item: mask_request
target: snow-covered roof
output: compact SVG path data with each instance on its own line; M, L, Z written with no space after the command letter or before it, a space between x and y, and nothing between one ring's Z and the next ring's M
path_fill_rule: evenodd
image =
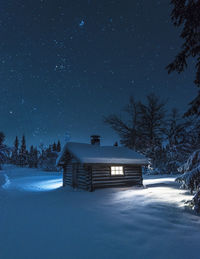
M57 160L57 165L60 165L65 160L66 152L70 153L83 164L91 164L95 163L100 164L139 164L143 165L148 164L148 159L146 158L142 155L130 149L124 147L108 146L102 146L87 144L82 143L68 142L64 147L60 155Z

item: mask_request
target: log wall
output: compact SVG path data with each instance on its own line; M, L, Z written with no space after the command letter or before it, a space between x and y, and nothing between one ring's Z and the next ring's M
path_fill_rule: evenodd
M142 165L123 165L124 175L111 175L111 165L93 164L95 165L84 165L79 163L73 158L68 164L64 166L63 179L63 186L68 185L72 186L74 188L78 188L91 191L98 188L115 187L138 186L142 185Z
M91 188L91 172L88 167L85 166L72 159L66 166L65 164L63 175L63 186L64 186L68 185L73 187L74 188L78 188L88 190L92 189Z
M99 188L110 187L112 187L134 186L135 185L140 186L143 184L142 181L142 166L140 165L123 165L124 175L111 175L111 166L105 165L94 165L92 168L92 183L93 189Z

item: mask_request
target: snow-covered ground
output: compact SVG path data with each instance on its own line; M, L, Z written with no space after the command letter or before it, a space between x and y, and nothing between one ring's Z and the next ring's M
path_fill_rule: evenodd
M191 198L186 191L178 189L178 185L174 181L174 177L148 177L143 181L147 188L107 189L97 190L93 193L67 188L61 188L62 182L62 176L57 173L42 172L32 169L23 169L7 166L4 171L0 171L0 259L36 259L97 258L130 258L140 259L145 258L150 259L199 258L200 222L199 217L185 210L183 202Z

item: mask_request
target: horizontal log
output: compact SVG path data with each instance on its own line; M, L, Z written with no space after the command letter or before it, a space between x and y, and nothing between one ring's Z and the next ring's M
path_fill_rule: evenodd
M125 179L121 180L123 179L115 180L108 179L104 180L93 180L92 182L93 184L97 183L108 184L106 183L111 183L115 184L116 183L120 183L122 184L126 182L141 182L141 179L133 179L135 180L131 179L133 180L127 179Z
M143 177L139 176L111 176L109 177L104 176L100 177L94 177L91 179L96 180L111 180L115 181L117 180L121 180L123 181L124 179L129 180L141 179Z
M140 183L125 183L123 184L105 184L107 185L103 184L93 185L93 189L108 188L112 188L119 187L117 188L126 187L138 186L142 186L142 184Z
M65 186L66 185L72 186L72 183L70 182L65 182Z
M109 182L101 182L93 183L93 186L97 186L100 185L98 186L102 185L101 186L114 185L112 186L118 185L116 186L131 185L139 184L142 182L138 181L134 181L122 182L111 182L107 181Z
M64 181L71 182L72 182L72 179L67 179Z
M85 181L79 180L77 182L78 186L80 184L85 184L83 185L87 184Z
M128 174L126 173L122 175L116 175L106 174L103 172L100 174L92 174L93 179L94 178L103 177L122 177L131 176L129 177L134 176L142 177L141 176L142 174L135 173L129 174L131 173Z

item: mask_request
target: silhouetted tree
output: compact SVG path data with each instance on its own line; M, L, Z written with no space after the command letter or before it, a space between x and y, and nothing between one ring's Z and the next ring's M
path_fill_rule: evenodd
M59 140L58 140L56 148L56 151L59 152L61 151L61 144Z
M185 121L179 113L177 109L173 109L169 117L168 124L166 130L167 139L166 152L167 156L166 157L166 170L171 173L178 173L178 169L182 163L186 160L191 151L190 148L190 138L188 138L189 132L187 132L187 128L191 125L190 122Z
M190 1L184 0L170 0L173 7L171 14L171 18L173 23L175 27L180 27L182 31L180 35L184 42L182 45L181 50L175 58L175 60L167 66L168 73L171 73L172 71L176 71L180 73L185 70L187 66L187 62L190 57L195 58L196 70L196 77L194 83L200 88L200 1L188 0ZM197 96L190 104L190 109L186 112L185 116L189 116L195 114L200 115L200 90Z
M30 168L37 168L38 164L38 153L37 148L34 148L33 145L30 147L30 151L28 157L28 164Z
M181 49L180 53L176 57L174 61L170 64L167 67L169 73L176 70L179 73L183 71L187 66L187 60L191 57L196 59L196 70L197 68L196 75L195 84L200 85L200 1L188 0L190 1L184 0L170 0L173 7L171 14L171 18L173 23L175 27L180 27L182 30L180 36L184 42Z
M152 94L151 94L147 96L147 103L145 104L140 103L140 108L139 112L140 114L139 127L142 137L142 145L141 149L149 149L149 154L154 151L154 150L157 146L161 145L164 137L165 130L166 124L165 103L161 101L160 100L156 95Z
M119 134L121 144L127 147L137 150L139 150L140 145L140 133L138 129L139 123L139 117L140 103L135 101L133 97L131 97L128 104L125 108L124 111L126 114L125 118L129 117L128 118L128 120L113 114L104 118L104 122L109 125L110 125L113 130Z
M57 146L55 142L54 142L52 146L52 150L55 151L57 151Z
M17 165L19 161L18 162L19 158L18 155L19 157L19 141L17 135L14 142L14 147L12 153L11 159L11 163L15 164L16 165Z
M190 107L186 113L185 112L184 116L187 117L195 115L200 116L200 91L199 91L197 96L190 104L189 103Z
M37 168L38 166L38 151L36 146L34 149L34 167Z
M0 145L2 145L5 139L5 134L2 132L0 132Z
M23 166L27 165L28 161L28 153L26 149L26 140L24 134L22 137L21 146L19 152L19 165L22 166Z
M28 164L30 168L34 167L34 149L33 145L31 145L28 157Z

